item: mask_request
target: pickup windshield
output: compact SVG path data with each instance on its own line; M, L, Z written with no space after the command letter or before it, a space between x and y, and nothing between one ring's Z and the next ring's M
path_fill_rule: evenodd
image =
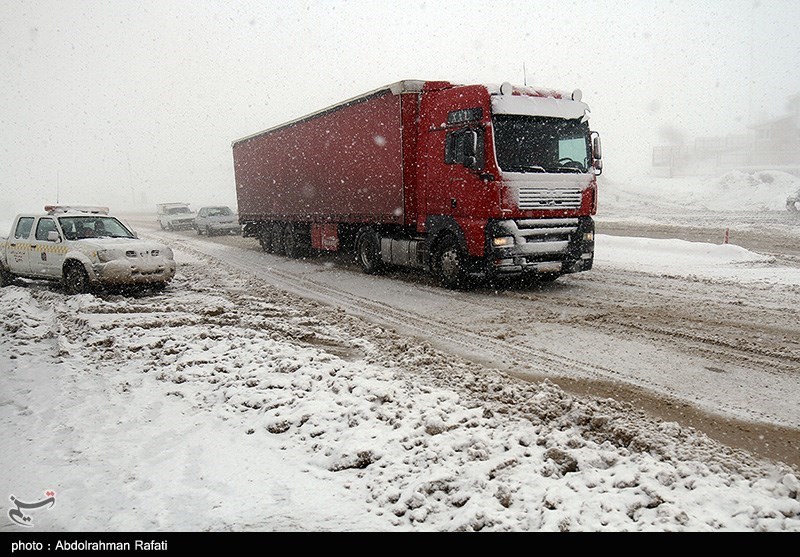
M512 172L524 172L585 173L590 169L589 130L588 123L579 119L569 120L553 117L500 114L494 116L493 122L495 146L498 164L502 170Z
M173 208L168 208L165 210L165 214L171 215L182 214L190 214L191 212L189 208L187 207L177 207Z
M78 240L88 238L110 237L115 238L134 238L135 236L119 221L115 218L111 217L93 216L80 216L60 217L58 220L61 227L67 240Z

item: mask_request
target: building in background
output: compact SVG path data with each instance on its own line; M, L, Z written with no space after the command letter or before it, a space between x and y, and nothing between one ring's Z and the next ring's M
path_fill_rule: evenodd
M752 171L765 170L779 170L800 176L800 92L788 98L787 113L781 117L757 122L751 125L747 133L722 137L708 137L696 138L693 143L688 143L657 146L653 148L652 165L655 174L669 176L715 174L732 170Z

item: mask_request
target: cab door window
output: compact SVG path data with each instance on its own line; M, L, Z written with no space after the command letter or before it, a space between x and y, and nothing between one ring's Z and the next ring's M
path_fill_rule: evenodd
M485 159L484 154L484 143L483 130L480 128L461 128L463 129L454 130L447 133L445 144L445 164L459 164L474 170L480 170L484 168Z
M48 241L48 234L53 231L58 232L54 221L55 220L47 218L48 219L40 219L37 225L36 232L35 236L37 241Z
M26 239L29 237L32 227L34 221L34 217L21 217L18 222L15 230L14 237L16 239Z

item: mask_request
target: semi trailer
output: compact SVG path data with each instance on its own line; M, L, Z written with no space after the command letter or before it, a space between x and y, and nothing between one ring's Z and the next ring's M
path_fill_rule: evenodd
M570 93L525 86L462 84L439 81L404 80L231 142L239 218L245 237L257 238L264 251L294 257L314 250L351 252L366 273L380 273L393 266L408 266L432 273L444 287L460 288L476 278L533 276L543 280L592 269L594 253L594 220L597 208L597 176L603 171L600 136L588 126L589 109L578 89Z

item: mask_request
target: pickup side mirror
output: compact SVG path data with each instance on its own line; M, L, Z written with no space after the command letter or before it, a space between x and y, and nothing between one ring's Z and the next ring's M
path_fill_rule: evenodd
M61 240L59 233L56 231L52 230L48 232L47 237L47 241L52 242L60 242Z

